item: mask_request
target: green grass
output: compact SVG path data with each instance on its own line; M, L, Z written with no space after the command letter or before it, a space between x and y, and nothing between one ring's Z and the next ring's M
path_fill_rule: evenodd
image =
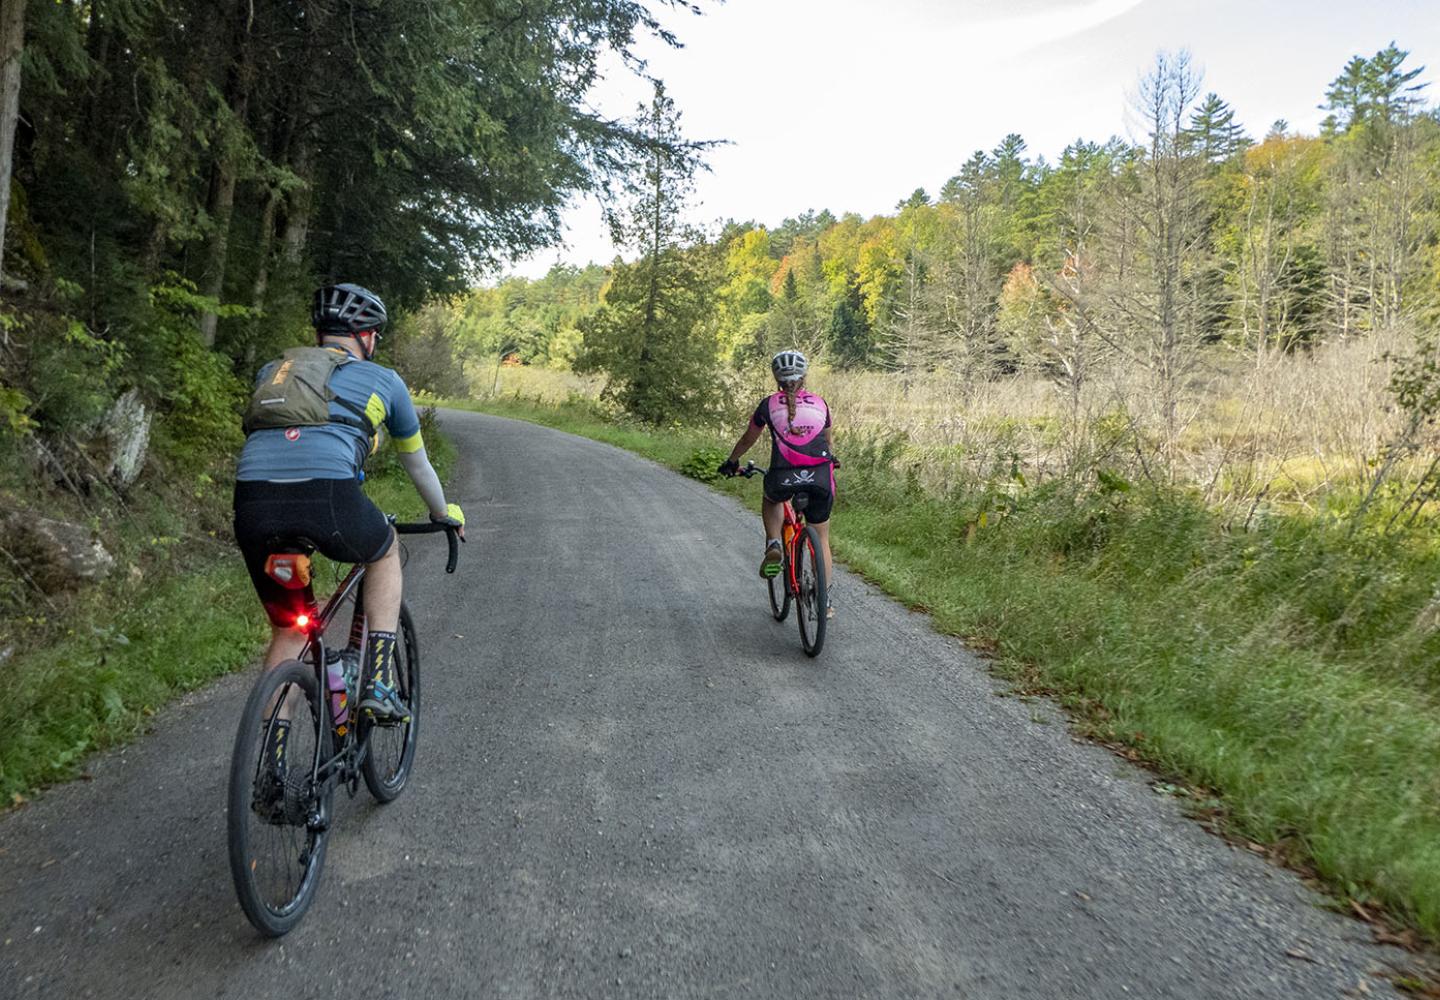
M1173 780L1182 782L1195 806L1219 805L1219 823L1227 833L1271 845L1288 862L1312 869L1340 896L1382 907L1432 938L1440 938L1440 629L1440 551L1425 534L1384 534L1369 526L1352 536L1343 514L1271 517L1243 531L1186 494L1151 492L1115 479L1081 489L998 482L964 484L939 497L916 486L923 477L896 444L842 438L836 448L844 459L833 539L839 558L898 599L930 613L937 628L993 651L995 668L1027 689L1052 692L1072 709L1085 732L1125 746ZM631 449L678 470L701 448L728 448L729 441L707 433L617 426L591 404L552 406L510 399L463 406L553 426ZM756 500L755 491L724 481L716 487ZM701 470L723 450L691 464Z
M132 511L133 520L122 528L119 547L122 561L138 566L140 551L148 554L144 575L118 580L85 594L65 607L63 625L43 615L32 615L28 625L48 637L20 651L2 667L10 709L0 732L0 807L18 801L38 787L75 776L91 752L129 740L146 729L150 715L179 695L255 662L268 636L263 614L238 553L225 542L223 525L228 522L228 485L209 483L196 511L181 511L172 505ZM381 455L374 462L365 489L381 509L407 518L424 515L423 505L396 461ZM425 436L442 479L453 463L454 446L430 427ZM184 532L192 518L214 525L208 533L184 538Z

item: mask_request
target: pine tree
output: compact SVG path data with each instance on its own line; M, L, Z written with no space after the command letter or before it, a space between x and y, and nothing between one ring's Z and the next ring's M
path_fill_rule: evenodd
M1326 93L1326 103L1319 106L1332 113L1322 122L1322 129L1325 135L1330 136L1346 132L1354 125L1364 121L1367 115L1367 94L1366 79L1368 72L1368 62L1364 57L1354 56L1349 61L1342 72L1331 84Z
M612 234L617 244L640 254L634 263L616 262L599 311L578 324L584 338L574 366L580 372L604 372L609 380L603 394L639 419L655 426L683 418L691 421L714 413L720 403L714 293L719 283L720 252L683 221L683 212L701 152L711 144L684 141L674 103L657 80L651 104L642 110L641 130L650 138L645 173L627 210L611 214Z
M1229 104L1212 92L1205 97L1191 115L1188 128L1188 135L1196 150L1208 163L1215 164L1227 161L1248 144L1243 128L1234 121L1235 113Z
M1412 82L1424 71L1424 66L1402 71L1401 66L1410 54L1392 42L1369 59L1354 55L1326 92L1326 103L1319 107L1331 112L1322 125L1324 134L1330 137L1345 134L1358 127L1366 127L1376 132L1409 121L1421 103L1420 93L1428 84Z
M1402 72L1400 67L1410 53L1400 50L1392 40L1389 46L1379 52L1370 60L1366 80L1367 95L1375 117L1384 126L1403 123L1410 119L1421 102L1419 94L1428 84L1411 82L1425 70L1423 66Z

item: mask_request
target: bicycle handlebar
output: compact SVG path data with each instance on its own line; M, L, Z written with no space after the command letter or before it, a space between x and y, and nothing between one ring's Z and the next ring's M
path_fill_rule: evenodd
M746 478L750 478L756 475L766 475L767 469L756 466L752 460L744 467L738 470L736 474Z
M449 553L446 568L447 575L455 572L458 560L459 542L464 540L458 537L457 526L442 522L428 521L430 522L394 523L394 528L398 534L424 534L446 532Z

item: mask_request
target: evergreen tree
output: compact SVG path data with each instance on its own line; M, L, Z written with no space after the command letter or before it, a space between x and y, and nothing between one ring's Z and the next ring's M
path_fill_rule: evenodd
M872 348L870 331L857 295L853 291L839 301L833 308L828 331L828 342L835 365L841 368L852 368L866 364L869 360Z
M717 375L719 353L714 327L714 293L719 281L719 254L683 221L682 214L701 152L708 144L686 142L681 136L678 111L657 81L653 98L643 115L642 127L650 142L644 178L627 210L610 216L615 242L641 254L633 263L616 262L599 311L579 323L584 338L575 365L577 371L604 372L608 380L604 395L636 418L656 426L673 420L702 418L716 412L721 400Z
M995 187L995 200L1006 209L1013 209L1024 193L1029 165L1024 156L1027 145L1019 134L1011 133L992 151L989 174Z
M1392 43L1369 59L1355 55L1326 91L1326 102L1319 107L1332 113L1323 122L1322 131L1327 136L1343 135L1358 127L1378 131L1408 121L1421 103L1420 93L1428 84L1412 82L1425 70L1423 66L1408 70L1400 69L1410 54Z
M1332 113L1322 122L1322 131L1328 136L1345 133L1351 127L1364 121L1367 115L1367 78L1369 70L1368 60L1358 55L1351 58L1340 75L1332 82L1326 93L1326 102L1319 107Z
M922 188L916 188L909 196L897 203L896 212L902 212L907 209L921 207L925 206L929 204L929 197L926 191Z
M1188 135L1198 154L1211 164L1218 164L1229 160L1248 144L1242 127L1234 121L1235 111L1214 92L1206 95L1189 118Z
M1407 71L1401 71L1401 65L1409 55L1409 51L1401 51L1392 40L1389 46L1378 52L1370 61L1366 78L1367 97L1376 119L1385 126L1409 121L1421 103L1419 93L1429 84L1412 82L1424 71L1423 65Z

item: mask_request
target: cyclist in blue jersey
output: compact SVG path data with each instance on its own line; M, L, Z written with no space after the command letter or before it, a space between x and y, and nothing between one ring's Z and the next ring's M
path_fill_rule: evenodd
M318 347L293 350L261 369L256 380L258 402L261 388L281 384L292 374L322 372L307 385L320 413L312 419L292 416L281 407L254 420L247 416L247 438L238 463L234 501L234 533L273 630L265 667L299 656L306 637L295 622L314 605L309 586L293 589L274 578L267 567L277 539L301 537L313 541L321 552L336 561L367 564L362 594L370 630L365 653L359 709L380 724L397 724L409 720L409 711L397 691L393 660L402 590L402 568L393 528L360 488L363 462L378 445L380 428L385 428L434 521L456 525L463 539L463 512L448 501L427 457L415 408L405 384L393 370L370 361L388 318L380 297L354 284L336 284L317 289L311 311ZM283 732L278 736L277 757L283 757ZM263 402L285 404L284 393Z

